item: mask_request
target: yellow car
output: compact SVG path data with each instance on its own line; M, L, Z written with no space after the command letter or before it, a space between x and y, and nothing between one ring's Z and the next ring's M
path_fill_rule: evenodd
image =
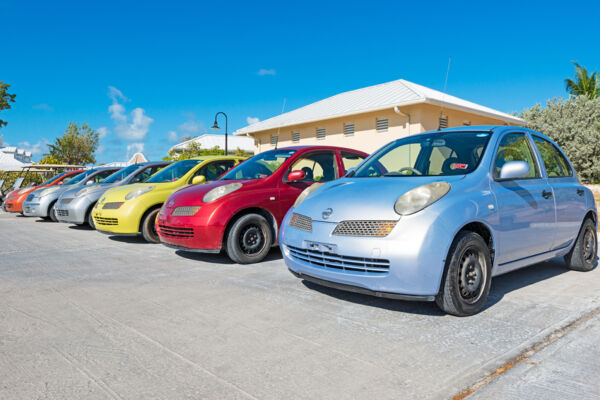
M161 207L171 193L175 190L190 184L197 184L216 179L228 170L243 161L246 157L228 156L203 156L174 163L156 173L143 183L122 186L109 189L100 199L93 210L93 218L97 230L106 234L128 236L142 234L145 240L152 243L160 243L155 227L156 217Z

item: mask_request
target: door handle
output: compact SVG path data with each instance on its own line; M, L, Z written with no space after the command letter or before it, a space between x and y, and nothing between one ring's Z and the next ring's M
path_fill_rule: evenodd
M585 193L586 192L582 189L577 189L577 193L579 196L583 196Z
M548 199L552 197L553 196L551 191L547 191L545 189L542 193L542 196L546 199Z

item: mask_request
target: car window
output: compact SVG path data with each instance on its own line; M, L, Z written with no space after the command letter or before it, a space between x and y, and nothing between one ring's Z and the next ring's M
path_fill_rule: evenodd
M567 161L562 153L550 142L537 136L533 136L534 142L540 154L549 178L558 177L565 177L572 176L572 172Z
M139 166L135 165L131 165L129 166L121 169L114 173L102 181L105 183L113 183L118 182L120 181L139 168Z
M295 150L271 150L259 154L239 164L228 172L222 179L227 180L264 179L270 176L297 151Z
M494 167L494 178L498 178L502 167L505 163L513 161L524 161L529 165L530 171L527 177L523 178L523 179L540 177L539 170L535 161L533 153L525 134L521 133L509 133L504 136L501 141L496 155Z
M163 165L158 165L156 166L151 166L146 168L135 176L136 177L133 177L130 183L136 183L143 182L164 167Z
M335 156L334 152L321 152L317 153L312 153L301 157L292 164L290 171L303 170L307 176L302 182L321 182L330 181L336 179Z
M226 172L233 167L235 163L234 160L222 160L220 161L216 161L204 166L197 171L192 177L189 182L196 176L204 175L207 181L212 181L217 179Z
M353 153L345 152L341 152L342 161L344 166L344 169L347 171L352 168L356 167L358 165L364 160L364 157L360 155Z
M202 160L187 159L189 160L182 160L170 165L159 172L150 177L145 183L159 183L172 182L176 181L180 179L186 174L200 163L204 161Z
M60 178L67 174L67 172L64 172L60 174L55 176L44 182L40 184L41 186L46 185L48 185L56 181Z
M108 171L103 171L88 179L88 182L91 181L94 183L98 183L102 182L105 178L111 175L116 171L113 170L106 170Z

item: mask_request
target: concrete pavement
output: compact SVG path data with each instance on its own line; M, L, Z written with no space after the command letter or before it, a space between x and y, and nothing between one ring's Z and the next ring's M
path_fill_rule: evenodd
M265 263L246 266L232 264L225 256L178 253L163 246L147 244L136 238L109 237L84 228L0 214L0 399L101 399L296 398L300 399L381 398L447 398L468 393L475 398L565 398L600 398L598 343L600 295L600 272L580 273L566 270L560 259L495 278L486 311L469 319L443 315L433 304L393 301L324 288L297 280L287 271L276 248ZM533 346L537 349L526 359L519 358ZM563 335L552 341L558 331Z

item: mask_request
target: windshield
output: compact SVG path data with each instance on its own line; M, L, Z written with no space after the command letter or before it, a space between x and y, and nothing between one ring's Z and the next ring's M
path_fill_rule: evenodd
M440 132L414 136L394 141L380 150L371 158L357 169L353 177L381 177L440 176L459 175L471 173L478 165L490 137L490 132Z
M88 170L86 171L81 173L72 178L71 179L67 178L63 181L64 185L68 185L75 184L81 181L86 177L90 175L95 170Z
M62 173L57 175L42 183L40 184L43 185L48 185L53 182L54 182L67 173L65 172Z
M113 183L118 182L122 180L130 174L137 170L139 167L139 165L131 165L129 166L124 168L114 173L102 181L102 183Z
M289 158L297 151L293 150L272 150L257 155L243 162L236 167L229 171L226 175L221 178L223 180L238 180L259 179L263 179L271 175L276 170Z
M144 182L148 183L162 183L176 181L181 178L194 167L204 160L182 160L171 165L165 168L159 172L155 174L149 179Z

